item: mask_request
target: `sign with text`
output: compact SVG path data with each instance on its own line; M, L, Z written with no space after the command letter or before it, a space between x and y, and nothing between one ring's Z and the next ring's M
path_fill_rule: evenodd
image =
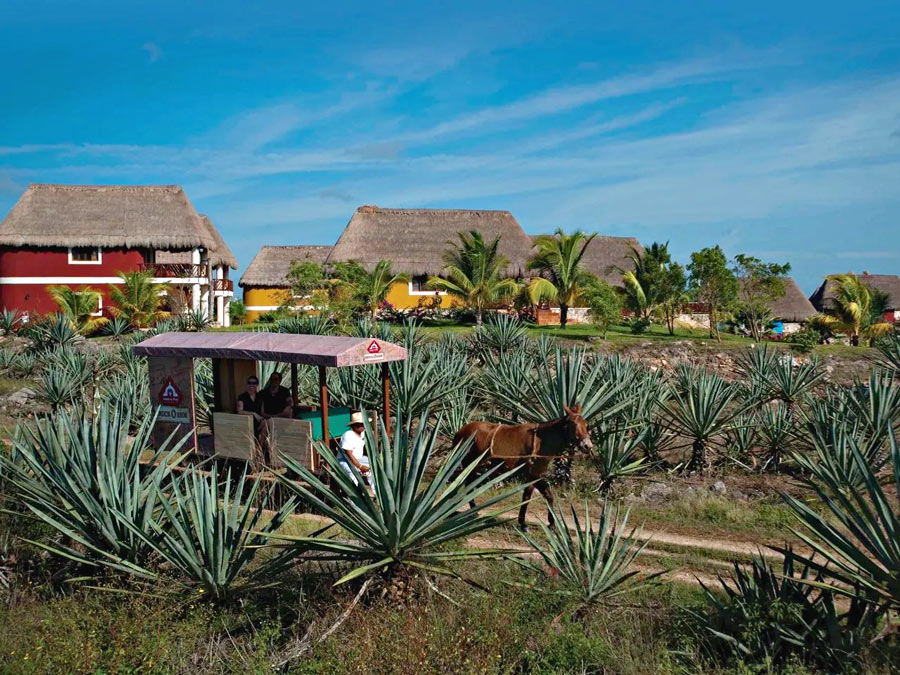
M370 343L367 348L367 352L370 354L377 354L381 352L381 346L377 340L373 339Z
M157 411L157 417L151 437L153 447L158 448L174 432L173 441L180 441L186 433L191 432L195 424L195 413L193 380L194 376L192 359L179 357L149 357L148 363L150 390L154 396L152 402ZM196 449L196 432L194 429L192 439L187 442L186 450L192 446Z

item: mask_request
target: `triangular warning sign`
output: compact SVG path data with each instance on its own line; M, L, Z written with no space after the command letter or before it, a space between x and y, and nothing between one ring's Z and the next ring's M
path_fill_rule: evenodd
M375 354L380 353L381 347L378 341L373 339L370 343L367 348L367 352L370 354Z
M160 390L158 398L161 405L177 407L181 405L183 398L181 393L174 381L172 377L168 377Z

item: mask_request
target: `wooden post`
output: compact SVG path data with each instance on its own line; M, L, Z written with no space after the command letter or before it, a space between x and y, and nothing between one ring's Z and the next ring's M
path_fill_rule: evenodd
M292 363L290 368L291 378L291 393L293 404L295 407L299 405L298 398L298 367L296 363Z
M330 441L328 421L328 395L326 373L326 366L319 366L320 403L321 418L322 426L322 439L325 445L330 448L329 440Z
M382 380L383 411L385 428L389 438L391 434L390 415L390 389L389 370L388 363L382 363L381 370Z

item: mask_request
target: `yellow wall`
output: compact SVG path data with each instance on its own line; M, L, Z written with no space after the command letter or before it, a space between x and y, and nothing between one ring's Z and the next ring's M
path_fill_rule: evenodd
M245 289L243 302L247 310L247 322L252 323L258 319L260 315L275 309L289 299L289 290L282 288L249 287ZM392 285L385 299L397 309L415 309L421 304L428 307L435 297L433 292L423 295L411 295L409 291L409 283L399 282ZM440 295L441 301L440 308L445 309L461 305L457 299L447 295ZM263 309L252 309L258 307Z
M285 302L289 297L289 290L282 288L274 288L253 287L244 289L244 296L243 301L247 311L247 322L251 323L257 320L260 315L273 310ZM254 307L263 308L265 309L253 309Z
M423 295L411 295L409 291L409 284L405 282L397 282L391 286L386 296L385 300L398 309L414 309L421 304L431 303L435 297L433 292ZM452 297L447 295L440 295L441 301L440 308L445 309L460 305L459 301Z

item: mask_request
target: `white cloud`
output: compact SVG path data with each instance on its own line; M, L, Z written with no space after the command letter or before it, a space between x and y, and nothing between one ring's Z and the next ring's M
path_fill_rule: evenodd
M150 64L156 62L161 56L162 52L159 46L153 42L148 41L142 45L142 49L147 52Z

